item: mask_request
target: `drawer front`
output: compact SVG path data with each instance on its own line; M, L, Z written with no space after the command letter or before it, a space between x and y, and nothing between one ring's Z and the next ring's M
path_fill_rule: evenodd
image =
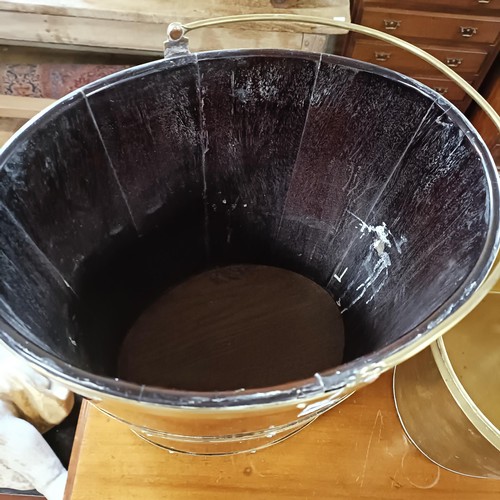
M429 4L431 4L433 9L445 11L451 7L454 9L462 10L471 13L482 15L487 15L499 10L500 10L500 0L431 0L433 1L425 0L412 0L412 2L418 10L425 10L429 8ZM391 3L396 8L401 5L401 0L391 0L385 3ZM371 0L365 0L365 3L369 3Z
M418 57L402 49L383 42L374 42L364 39L356 39L352 54L353 58L361 60L375 64L404 73L412 72L414 74L441 74L439 71ZM479 71L488 53L482 49L472 50L461 50L450 47L442 47L421 45L422 48L460 74L477 74Z
M497 167L500 171L500 144L496 144L490 148L490 151Z
M470 98L466 98L461 101L451 101L458 109L464 113L466 112L471 102L471 100Z
M417 38L443 40L467 43L487 43L492 44L496 42L500 27L500 18L494 17L481 17L469 15L460 15L414 11L368 7L363 11L361 24L372 27L384 32L403 38L413 37Z
M418 76L412 76L417 80L423 83L429 87L436 91L442 95L447 99L451 101L463 101L466 97L466 93L459 87L456 84L445 78L424 77Z

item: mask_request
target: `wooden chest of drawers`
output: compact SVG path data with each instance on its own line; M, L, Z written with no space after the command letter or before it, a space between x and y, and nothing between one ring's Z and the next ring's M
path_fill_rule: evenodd
M500 0L410 0L403 3L396 0L355 0L352 5L352 15L353 21L388 33L404 39L424 49L452 68L476 88L480 86L498 55L500 42ZM467 109L471 100L466 94L438 71L415 56L391 45L359 35L350 34L343 54L394 70L415 78L441 93L463 111Z
M415 10L388 9L377 7L368 7L362 10L361 24L390 32L402 38L432 39L447 42L462 42L492 44L496 42L500 24L500 19L492 16L479 16L475 14L465 15L461 14L437 12L430 12Z

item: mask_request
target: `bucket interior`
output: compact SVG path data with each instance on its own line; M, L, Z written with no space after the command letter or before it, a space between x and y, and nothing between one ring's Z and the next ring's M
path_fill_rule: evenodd
M76 92L25 128L4 150L0 158L0 313L4 326L19 332L28 347L34 343L70 364L98 375L116 376L118 352L128 329L147 306L167 289L207 269L230 264L257 264L288 269L313 280L333 296L341 311L345 329L344 363L393 344L440 308L461 287L478 285L493 255L492 230L492 164L478 136L451 105L423 86L388 71L340 58L282 51L206 53L152 64L124 72Z

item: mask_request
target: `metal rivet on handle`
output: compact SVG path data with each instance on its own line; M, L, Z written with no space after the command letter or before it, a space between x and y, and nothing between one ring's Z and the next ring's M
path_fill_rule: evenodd
M177 22L170 23L167 29L167 35L170 41L177 41L181 39L184 35L185 33L185 29L181 24Z

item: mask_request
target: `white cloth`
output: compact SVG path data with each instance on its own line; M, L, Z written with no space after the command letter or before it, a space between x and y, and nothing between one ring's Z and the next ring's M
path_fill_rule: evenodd
M49 500L62 500L67 474L64 468L41 434L63 420L69 413L73 405L73 395L65 388L33 370L28 363L12 354L0 343L0 487L22 490L36 489Z

